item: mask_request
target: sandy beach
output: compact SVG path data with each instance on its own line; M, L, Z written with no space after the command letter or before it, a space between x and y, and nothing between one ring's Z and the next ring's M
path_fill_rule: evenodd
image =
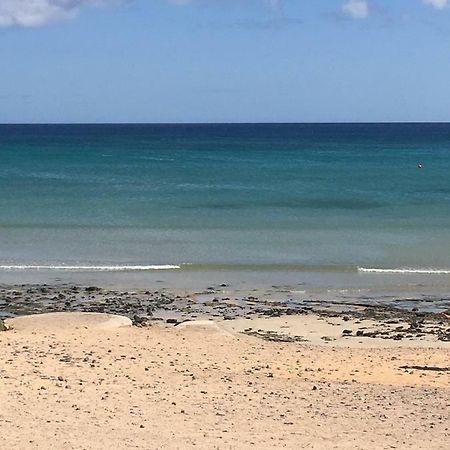
M2 443L7 448L60 448L83 449L138 448L142 449L227 448L332 448L349 449L414 448L447 449L450 436L449 406L450 402L450 344L445 342L416 346L412 343L362 338L363 344L336 335L335 341L314 345L309 342L274 342L240 333L244 320L247 327L263 331L261 320L266 320L266 329L282 329L292 334L301 326L306 337L325 331L319 328L321 320L311 315L308 323L293 323L295 318L248 319L217 322L210 321L186 322L177 326L157 321L142 327L130 326L131 320L81 313L52 315L6 321L11 330L0 333L0 376L3 387L0 391Z
M0 161L0 450L302 450L450 450L450 62L449 55L450 0L333 0L0 0Z

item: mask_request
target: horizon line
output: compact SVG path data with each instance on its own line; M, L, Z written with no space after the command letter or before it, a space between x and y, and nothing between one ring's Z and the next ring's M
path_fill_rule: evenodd
M258 122L215 122L210 122L1 122L0 126L35 126L72 125L98 126L113 125L123 125L127 126L132 125L171 125L175 126L184 125L378 125L413 124L428 125L449 125L450 121L316 121L308 121L296 122L292 121L282 122L272 122L268 121Z

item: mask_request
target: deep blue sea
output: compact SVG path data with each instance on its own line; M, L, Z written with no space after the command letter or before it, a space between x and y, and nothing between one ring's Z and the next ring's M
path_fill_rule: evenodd
M275 270L354 271L368 269L450 270L450 124L263 124L249 125L0 125L0 266L68 266L109 267L171 265L194 268L230 267L254 270L270 267Z

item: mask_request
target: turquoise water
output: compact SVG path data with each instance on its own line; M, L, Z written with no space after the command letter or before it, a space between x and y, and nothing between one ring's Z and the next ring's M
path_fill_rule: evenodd
M359 268L389 269L450 270L450 124L385 124L336 125L96 125L0 126L0 266L80 266L109 268L118 266L191 265L189 269L212 267L283 270L353 271Z

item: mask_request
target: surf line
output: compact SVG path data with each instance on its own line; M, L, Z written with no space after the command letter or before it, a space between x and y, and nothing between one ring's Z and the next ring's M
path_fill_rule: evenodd
M388 273L395 274L450 274L450 269L400 269L402 268L394 269L389 269L369 268L365 268L359 267L357 272L364 273L371 273L390 274Z
M140 271L163 270L177 270L182 268L178 265L127 265L105 266L89 266L85 265L81 266L51 265L0 265L0 270L34 270L77 271Z

